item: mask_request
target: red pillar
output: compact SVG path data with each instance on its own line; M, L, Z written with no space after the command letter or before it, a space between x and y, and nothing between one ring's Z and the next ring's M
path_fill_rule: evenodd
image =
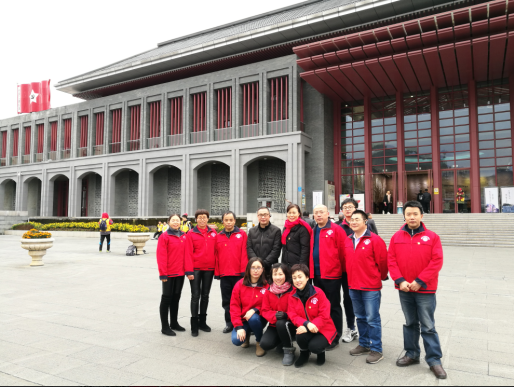
M341 168L341 102L333 100L333 140L334 146L333 150L334 166L334 182L335 186L336 206L335 208L336 214L339 213L340 209L339 197L341 194L342 189Z
M430 91L431 107L431 122L432 156L433 182L434 192L437 187L439 194L431 192L433 201L433 213L442 213L442 198L441 173L440 150L439 128L438 105L438 94L436 86L432 86Z
M363 210L367 212L372 212L373 204L372 206L373 200L372 163L372 151L371 120L371 102L369 96L365 96L364 101L364 130L365 152L365 207Z
M471 80L468 85L469 107L470 137L470 180L471 190L470 194L471 200L471 213L481 213L481 197L480 176L479 163L478 130L477 96L476 84L476 80Z
M396 118L397 140L397 194L396 192L397 198L393 199L397 201L406 202L405 191L404 187L406 183L404 178L405 172L405 159L404 132L403 128L404 124L403 105L403 96L401 92L397 90L396 95Z
M513 96L514 88L514 76L510 76L509 79L509 87L510 103L510 107L511 127L511 139L514 139L514 94ZM511 157L514 156L514 152L513 151ZM513 170L513 175L514 175L514 171ZM513 177L514 180L514 176Z

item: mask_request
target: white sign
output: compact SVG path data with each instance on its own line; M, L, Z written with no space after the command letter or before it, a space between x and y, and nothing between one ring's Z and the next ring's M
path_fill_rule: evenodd
M324 204L323 201L323 191L313 191L313 210L315 206L319 204Z
M500 208L499 201L499 196L498 187L486 187L485 189L484 187L485 205L485 212L488 213L498 213Z
M335 214L336 201L335 190L335 185L327 180L325 182L325 188L326 196L325 203L324 203L327 207L330 214L333 215Z
M514 187L501 187L501 202L502 206L507 204L511 206L514 206Z
M353 199L357 201L358 205L358 209L365 211L365 195L363 194L353 194ZM342 202L346 199L351 197L350 194L341 194L340 197L340 208L342 208Z

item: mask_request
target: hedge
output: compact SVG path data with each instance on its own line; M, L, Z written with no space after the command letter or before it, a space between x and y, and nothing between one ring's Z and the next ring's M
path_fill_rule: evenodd
M25 230L33 228L42 231L100 231L98 222L70 222L43 224L32 222L16 224L11 227L12 230ZM116 232L148 232L149 228L142 225L135 225L124 223L116 223L111 226L111 231Z

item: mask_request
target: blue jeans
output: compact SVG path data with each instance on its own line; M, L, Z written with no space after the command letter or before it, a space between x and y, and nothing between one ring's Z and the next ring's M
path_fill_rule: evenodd
M247 337L249 337L251 331L255 334L256 341L260 343L263 333L264 328L266 325L266 320L256 313L250 318L249 322L243 320L243 327L246 332ZM237 346L241 346L244 342L239 340L237 336L237 332L235 327L232 332L232 343Z
M406 320L403 330L404 338L404 348L408 357L412 359L418 360L420 356L420 347L419 343L420 333L423 340L426 356L425 360L429 366L441 365L442 352L438 334L435 328L435 322L434 315L436 307L436 294L408 293L400 291L399 294L401 306Z
M363 291L350 289L350 295L353 305L354 312L356 317L357 325L359 333L359 345L365 348L369 348L373 351L382 353L382 335L381 318L379 312L381 301L381 291Z

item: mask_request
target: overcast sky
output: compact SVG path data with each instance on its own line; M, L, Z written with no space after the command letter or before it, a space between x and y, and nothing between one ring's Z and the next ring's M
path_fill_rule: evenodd
M283 7L300 2L300 0L260 0L252 2L229 0L162 1L148 0L133 2L114 0L93 0L82 2L49 0L45 1L26 0L5 2L2 6L2 19L0 26L1 69L0 74L0 119L17 116L17 84L35 82L50 78L52 84L156 47L157 43ZM83 101L52 88L51 104L53 108Z

